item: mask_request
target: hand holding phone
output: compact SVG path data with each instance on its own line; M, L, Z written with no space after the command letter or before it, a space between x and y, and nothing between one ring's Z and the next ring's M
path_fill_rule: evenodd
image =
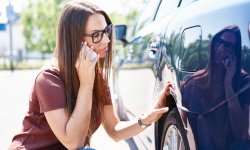
M97 56L97 54L98 53L94 52L93 48L91 48L86 45L87 48L84 49L84 54L85 58L88 51L91 51L90 57L90 61L94 61ZM82 47L84 45L83 41L82 43Z
M231 62L229 57L227 57L224 59L224 63L228 68L231 64Z
M78 58L77 58L75 66L79 80L81 85L86 85L90 86L90 87L94 85L95 71L95 66L99 58L99 55L98 55L93 51L94 47L91 47L87 46L87 42L85 40L84 44L82 41L81 46L81 50L80 50Z

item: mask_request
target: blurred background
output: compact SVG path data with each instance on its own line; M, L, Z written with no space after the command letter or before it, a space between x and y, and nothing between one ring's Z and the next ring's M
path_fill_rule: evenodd
M51 58L53 50L55 46L56 27L60 11L63 6L68 0L43 0L38 1L34 0L24 0L20 1L16 0L0 0L0 68L1 70L30 69L39 68L46 60ZM91 2L96 4L105 10L109 15L114 24L126 24L129 26L135 23L134 21L137 16L138 12L143 8L144 4L147 0L91 0ZM126 54L119 47L121 43L117 43L115 50L120 55Z
M29 93L35 77L41 66L52 58L55 45L56 28L59 14L61 9L68 0L16 0L0 0L0 134L0 149L7 149L14 134L21 129L22 120L28 108L28 101ZM128 27L135 23L134 21L138 16L138 14L148 0L88 0L104 9L110 15L113 24L127 24ZM116 143L110 140L106 134L102 134L104 133L102 126L93 137L93 147L99 149L133 149L129 143L123 141ZM116 58L114 60L127 57L127 49L122 49L122 44L115 40L115 45L114 49ZM130 34L132 29L128 28Z

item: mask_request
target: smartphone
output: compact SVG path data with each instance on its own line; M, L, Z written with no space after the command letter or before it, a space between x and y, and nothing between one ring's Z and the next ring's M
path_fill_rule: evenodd
M90 61L94 61L97 56L97 53L92 50L90 57Z
M228 67L230 66L231 62L229 57L226 57L224 60L225 65Z
M85 50L86 51L87 50L91 51L90 50L92 51L90 55L90 61L94 61L97 56L97 53L92 50L90 48L86 49L85 48L84 54L86 54ZM83 43L82 41L82 45L83 47ZM89 47L89 46L88 45L88 47Z

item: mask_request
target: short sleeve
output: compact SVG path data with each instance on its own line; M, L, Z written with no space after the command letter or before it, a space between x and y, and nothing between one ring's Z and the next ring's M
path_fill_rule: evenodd
M41 113L57 109L64 108L66 105L66 98L65 89L63 85L62 79L60 78L60 74L55 70L44 70L37 76L35 86L35 90L37 98L39 102L40 111Z

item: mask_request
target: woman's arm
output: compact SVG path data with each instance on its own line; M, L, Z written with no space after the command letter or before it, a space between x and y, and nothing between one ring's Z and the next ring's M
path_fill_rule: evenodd
M229 113L232 129L235 136L239 139L243 139L243 140L247 138L248 124L248 119L246 113L248 112L244 112L244 110L241 106L239 102L238 96L236 96L234 90L233 92L232 86L226 86L225 89L226 98L230 98L228 102Z
M66 109L61 109L45 112L45 116L47 120L49 125L56 136L63 145L69 149L77 149L83 147L88 133L91 116L92 100L92 94L94 82L95 74L95 65L99 58L99 55L92 61L90 61L90 56L93 49L88 47L86 42L85 42L79 54L77 61L75 65L80 83L75 107L70 117ZM84 50L86 53L85 55Z
M73 112L69 117L66 109L59 109L51 111L45 112L45 116L47 120L49 125L53 132L62 144L69 149L76 149L82 147L84 147L84 143L88 132L91 114L92 98L92 88L90 87L80 87L79 90L76 104L75 108Z
M118 141L131 137L137 134L142 131L143 131L143 128L140 127L136 120L130 121L120 121L115 112L112 105L105 105L104 109L103 124L104 128L108 134L113 140Z
M103 124L103 125L106 131L110 137L116 141L117 141L129 138L134 136L144 130L138 123L138 120L124 121L120 121L116 114L115 113L112 105L107 105L104 107ZM153 106L152 110L151 110L141 117L141 119L142 123L147 125L151 124L156 121L160 118L162 114L168 111L168 107L163 107L165 106L166 96L170 89L171 85L169 82L166 87L162 93L159 98Z
M230 65L226 65L224 61L224 65L226 69L225 79L224 81L225 89L225 93L226 99L229 99L228 103L229 115L231 123L231 125L234 135L239 139L243 139L243 140L247 138L248 124L247 112L244 112L244 110L241 106L237 95L235 95L235 91L233 89L233 78L235 74L236 70L236 58L234 55L230 55L229 58L231 63Z

